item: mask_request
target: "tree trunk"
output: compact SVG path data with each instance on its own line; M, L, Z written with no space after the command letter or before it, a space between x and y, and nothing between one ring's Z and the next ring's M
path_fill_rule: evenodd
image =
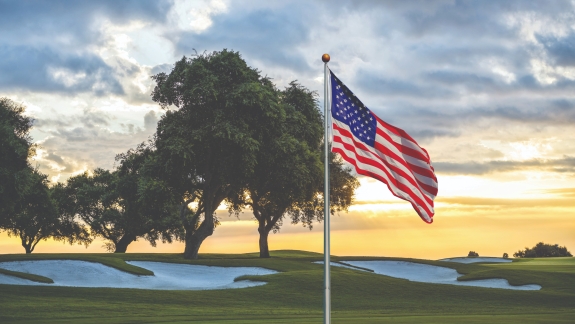
M136 240L136 236L130 234L126 234L122 236L122 237L115 245L115 249L114 253L125 253L129 244Z
M214 228L214 222L213 215L207 216L207 212L204 220L197 230L194 231L193 228L186 227L185 249L184 254L184 258L189 259L198 259L198 255L199 249L201 245L205 239L213 234Z
M261 220L263 221L259 221L259 224L258 231L260 235L259 240L260 258L269 258L270 256L269 252L268 239L269 231L266 227L265 225L265 221Z
M26 254L30 254L33 250L35 246L33 245L33 241L29 241L25 235L26 234L20 233L21 244L23 248L24 247Z

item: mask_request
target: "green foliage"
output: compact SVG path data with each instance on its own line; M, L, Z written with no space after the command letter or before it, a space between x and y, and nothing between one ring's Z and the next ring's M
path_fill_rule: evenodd
M151 143L142 143L138 147L116 157L116 161L119 165L117 170L118 180L116 189L124 205L125 217L129 218L127 231L138 237L142 237L155 247L157 242L170 243L175 239L179 240L183 237L180 220L178 216L179 206L172 193L164 187L166 183L157 178L157 155Z
M508 259L509 258L508 253L503 253L503 257L504 259Z
M170 197L165 198L164 192L156 188L145 173L145 165L149 156L153 153L147 147L140 145L137 149L118 155L119 168L113 172L101 169L95 169L92 175L86 173L70 178L66 186L62 188L63 194L67 203L66 208L69 214L79 216L90 228L90 232L93 237L101 237L108 241L105 246L109 251L118 252L125 252L129 244L139 238L144 238L154 247L157 240L171 243L173 239L180 237L176 204L170 204Z
M18 185L20 178L26 178L30 172L30 166L27 159L35 152L29 135L29 131L32 125L32 119L28 117L24 116L25 107L14 102L6 98L0 98L0 225L6 216L13 213L16 203L24 193L22 187Z
M542 243L544 242L539 242L531 249L526 247L525 250L520 250L513 254L514 257L521 258L549 257L572 257L572 254L568 251L566 247L562 247L557 244L554 245Z
M73 216L61 211L59 204L59 186L48 188L47 183L46 176L35 170L31 170L26 175L26 177L19 177L18 185L23 193L22 197L17 201L14 213L9 214L3 229L11 236L16 236L20 238L21 242L27 253L31 253L39 242L46 239L51 238L57 241L66 241L71 244L78 243L88 245L91 241L86 230L76 222Z
M181 205L181 218L186 231L186 258L196 258L201 243L212 234L218 222L214 215L215 209L225 200L240 196L248 179L253 173L256 166L258 153L269 130L279 126L278 122L285 118L276 90L270 80L261 76L257 70L249 67L237 52L225 50L188 58L183 57L169 74L161 73L152 77L157 82L151 98L167 110L158 125L155 141L160 177L177 197ZM230 202L230 209L237 212L238 206ZM192 210L188 207L192 202L196 202L196 208Z
M40 241L50 238L56 240L88 244L90 241L85 230L75 222L74 218L61 212L56 199L57 194L54 188L48 188L46 177L30 166L28 159L34 152L35 147L29 134L33 119L24 116L25 107L17 104L6 98L0 98L0 229L6 231L9 236L15 236L19 238L27 253L31 253Z
M186 257L195 258L200 245L206 237L210 236L218 223L214 216L215 209L224 200L228 205L230 214L238 213L244 206L250 206L259 223L260 245L264 256L269 256L267 249L267 233L279 231L284 217L289 214L293 223L301 222L310 228L314 219L321 219L323 176L321 157L323 137L322 117L319 111L315 94L294 81L283 91L277 90L268 78L262 77L257 70L249 67L237 52L225 50L179 60L169 74L161 73L152 77L157 84L152 94L153 100L168 110L158 125L155 142L160 173L158 178L165 182L167 188L176 195L181 203L181 218L186 230ZM357 181L332 154L334 194L332 211L345 210L351 203ZM188 208L193 201L196 208Z
M473 251L471 251L468 253L468 257L479 257L479 254Z
M126 223L123 218L124 207L120 196L115 187L117 183L117 173L113 173L107 170L99 169L94 169L92 176L87 172L68 179L66 187L61 189L64 191L63 198L69 202L67 213L74 215L78 215L90 228L90 232L93 237L101 237L115 244L126 234ZM113 246L107 245L108 249L113 248Z
M322 138L321 116L317 108L316 95L294 81L283 91L277 91L278 99L284 112L272 127L261 126L266 135L262 139L260 149L257 155L257 162L252 176L247 179L246 190L234 200L233 206L241 206L246 205L250 207L259 224L258 230L260 234L260 257L269 257L267 238L269 231L277 232L280 228L287 210L298 204L314 199L317 192L317 185L322 179L322 166L320 156L320 146Z

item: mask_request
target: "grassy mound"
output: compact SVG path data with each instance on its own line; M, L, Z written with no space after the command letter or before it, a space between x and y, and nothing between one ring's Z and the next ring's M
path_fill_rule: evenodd
M123 261L150 261L221 266L258 266L281 272L265 276L245 276L244 278L268 282L265 286L228 290L194 291L161 291L153 290L0 285L0 322L12 321L71 322L119 322L198 323L212 321L224 323L321 323L323 292L323 265L311 263L323 259L322 254L300 251L272 251L271 259L259 259L257 253L239 254L201 254L199 260L185 260L181 254L60 254L0 255L0 261L55 259L81 260L102 263L133 274L150 275L149 271L127 264ZM575 258L524 259L510 263L498 264L470 264L416 259L332 256L334 261L355 260L395 260L416 262L453 268L465 275L462 280L493 278L505 278L513 285L538 284L544 287L539 291L519 291L473 287L418 283L340 267L332 267L332 312L335 323L481 323L485 322L510 323L568 322L575 318Z

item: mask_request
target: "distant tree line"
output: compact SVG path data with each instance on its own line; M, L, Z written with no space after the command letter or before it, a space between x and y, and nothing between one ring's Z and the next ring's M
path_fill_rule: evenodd
M557 244L553 245L544 243L539 241L533 248L525 248L525 250L520 250L513 254L514 257L519 258L524 258L547 257L572 257L572 255L565 246L560 246Z
M237 215L247 208L251 210L258 225L260 257L269 257L268 234L279 231L285 220L312 228L313 221L323 221L323 118L315 94L293 80L285 90L277 89L269 78L261 76L259 71L248 66L237 52L224 50L180 59L169 74L161 73L153 76L156 85L151 98L167 111L158 124L156 132L150 140L117 156L115 170L97 169L69 178L67 182L49 186L45 176L29 164L28 159L35 152L28 133L33 122L23 115L24 108L7 99L0 100L0 229L20 237L27 253L32 252L38 241L50 238L89 245L95 238L103 238L109 251L126 252L129 243L141 238L155 246L156 242L185 241L185 258L197 258L200 247L204 240L212 235L219 222L215 212L222 203L226 205L230 215ZM330 155L331 213L346 211L351 204L359 181L336 155Z

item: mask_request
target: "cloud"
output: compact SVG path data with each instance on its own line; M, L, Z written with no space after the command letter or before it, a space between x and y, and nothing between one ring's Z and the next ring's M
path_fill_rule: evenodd
M575 201L571 199L510 199L476 197L438 197L435 202L442 203L480 207L484 206L489 207L523 208L550 208L555 207L560 208L571 207L575 207Z
M39 42L43 45L49 44L74 46L91 44L102 39L101 31L94 25L101 20L106 20L119 25L126 24L134 20L138 20L161 23L166 21L168 13L171 7L171 1L137 0L116 1L112 0L92 1L76 1L58 0L47 2L41 2L25 0L16 2L6 1L0 2L0 29L12 31L0 35L0 43L20 44L25 43L31 44Z
M12 90L17 89L26 89L31 91L50 92L66 92L70 93L83 92L89 92L99 95L106 93L123 94L123 89L115 77L113 70L98 57L91 53L73 54L56 53L52 48L37 48L25 46L12 47L0 46L0 55L2 59L0 63L0 89Z
M101 111L86 109L84 109L82 114L78 115L68 116L55 115L56 118L34 118L34 126L42 128L51 128L62 129L72 127L80 124L82 128L86 128L90 129L99 126L104 127L110 125L110 121L114 118L109 114Z
M536 35L538 41L544 46L548 53L554 60L557 65L566 66L575 66L575 32L573 32L568 35L564 37L548 37L540 35Z
M473 1L372 1L308 2L295 0L284 2L253 1L245 2L122 1L82 2L53 1L49 4L24 1L0 3L0 27L12 32L0 34L0 92L20 95L54 94L59 98L97 98L100 106L107 98L143 108L136 122L117 105L102 109L68 105L65 119L47 113L36 116L35 130L49 137L47 144L91 143L89 149L77 147L84 153L73 155L75 160L101 161L95 152L107 140L118 140L125 149L129 138L151 133L156 115L142 115L151 108L150 92L154 85L149 76L170 71L175 60L183 55L226 48L239 51L247 62L272 78L280 88L295 78L311 89L322 93L322 66L320 55L327 51L333 56L329 66L380 118L407 131L431 153L439 172L477 175L528 169L573 173L567 157L575 156L575 146L571 137L575 120L575 71L572 61L575 19L573 2L559 0L543 6L535 2L515 1L495 2ZM482 149L482 142L496 139L506 143L528 141L546 141L550 149L537 156L540 160L514 161L504 149ZM73 156L69 150L61 157ZM58 103L52 102L47 106L58 107Z
M143 117L143 127L137 126L131 123L120 123L122 131L110 129L117 123L109 113L85 109L81 115L64 116L56 114L55 119L37 119L36 125L42 125L42 133L48 136L39 143L41 154L33 161L33 165L38 165L41 171L59 181L64 181L69 177L80 172L94 169L98 167L108 169L113 168L116 155L136 146L140 143L147 140L155 131L160 115L152 110L148 111Z
M562 196L564 197L571 198L575 197L575 188L553 188L555 189L551 189L543 190L542 192L550 194Z
M482 175L499 172L508 172L526 170L542 170L551 172L570 173L575 173L575 157L566 156L560 159L552 159L548 160L538 159L534 159L523 161L506 161L496 160L484 162L434 162L433 165L437 173L444 174L475 175Z
M110 94L123 95L124 89L119 81L124 71L118 71L106 63L100 52L100 48L107 45L108 37L103 26L108 25L124 25L136 21L144 21L148 23L163 23L172 4L167 1L94 1L81 2L75 1L56 1L46 2L24 1L10 2L2 1L0 5L0 29L11 31L0 35L0 91L22 90L40 92L56 92L72 94L87 93L98 95Z
M268 65L281 66L300 73L308 73L311 68L302 52L298 49L298 45L307 42L310 33L308 19L312 19L312 11L307 10L309 6L297 6L286 4L279 8L256 8L252 10L242 10L243 4L236 3L236 7L232 7L227 11L211 17L212 23L210 27L199 33L195 31L180 31L167 35L176 45L176 52L181 55L190 55L194 53L194 49L199 52L227 49L238 51L250 60L260 61ZM313 7L313 3L308 5Z

